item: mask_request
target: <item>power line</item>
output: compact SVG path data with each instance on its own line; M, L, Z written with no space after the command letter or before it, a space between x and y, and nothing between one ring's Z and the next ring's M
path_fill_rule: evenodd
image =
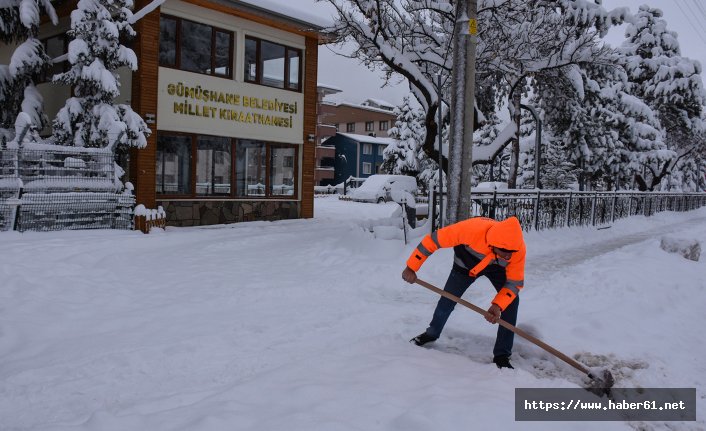
M706 19L706 9L700 2L700 0L692 0L692 4L693 2L694 4L701 13L701 17L705 19Z
M682 13L686 18L692 28L700 39L705 43L706 43L706 39L701 33L694 23L693 22L689 14L687 14L682 6L679 1L680 0L674 0L674 2L678 7Z
M691 18L692 16L696 21L696 22L700 24L701 28L706 31L706 27L704 27L703 20L698 18L697 16L699 11L696 7L697 11L692 10L692 6L689 2L685 0L685 5L689 10Z

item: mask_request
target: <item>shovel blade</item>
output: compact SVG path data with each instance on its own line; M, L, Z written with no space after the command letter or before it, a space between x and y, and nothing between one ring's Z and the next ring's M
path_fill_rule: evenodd
M612 374L608 369L587 373L590 380L586 389L590 392L602 397L604 395L610 396L610 391L614 384L615 384L615 380Z

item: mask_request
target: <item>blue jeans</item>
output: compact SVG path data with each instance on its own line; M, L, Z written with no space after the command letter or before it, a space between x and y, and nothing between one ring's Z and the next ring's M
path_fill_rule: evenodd
M456 303L442 296L438 302L431 321L425 333L435 337L439 337ZM467 270L454 266L445 285L444 290L460 298L476 278L469 276ZM511 355L515 333L499 325L493 352L494 356ZM504 269L496 265L491 265L478 275L487 277L498 292L505 284L506 278ZM516 324L519 302L519 295L502 313L501 318L512 325Z

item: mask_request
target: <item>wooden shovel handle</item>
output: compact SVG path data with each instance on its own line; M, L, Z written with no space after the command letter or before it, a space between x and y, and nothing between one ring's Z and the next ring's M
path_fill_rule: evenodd
M515 333L562 360L568 364L592 378L594 377L587 368L571 358L533 336L511 324L499 318L498 324ZM420 279L416 279L416 283L436 293L470 309L484 316L491 316L487 311L475 305Z

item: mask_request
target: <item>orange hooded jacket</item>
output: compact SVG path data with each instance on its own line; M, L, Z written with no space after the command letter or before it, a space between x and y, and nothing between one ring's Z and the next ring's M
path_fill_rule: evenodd
M521 227L517 217L511 217L503 221L499 221L482 217L477 217L462 221L438 230L424 237L407 261L407 266L416 273L428 257L440 248L455 247L455 253L454 264L469 270L469 276L476 277L492 262L505 268L506 282L492 301L504 311L517 296L524 283L524 270L526 250ZM492 251L491 247L495 247L514 251L510 259L506 260L496 256Z

